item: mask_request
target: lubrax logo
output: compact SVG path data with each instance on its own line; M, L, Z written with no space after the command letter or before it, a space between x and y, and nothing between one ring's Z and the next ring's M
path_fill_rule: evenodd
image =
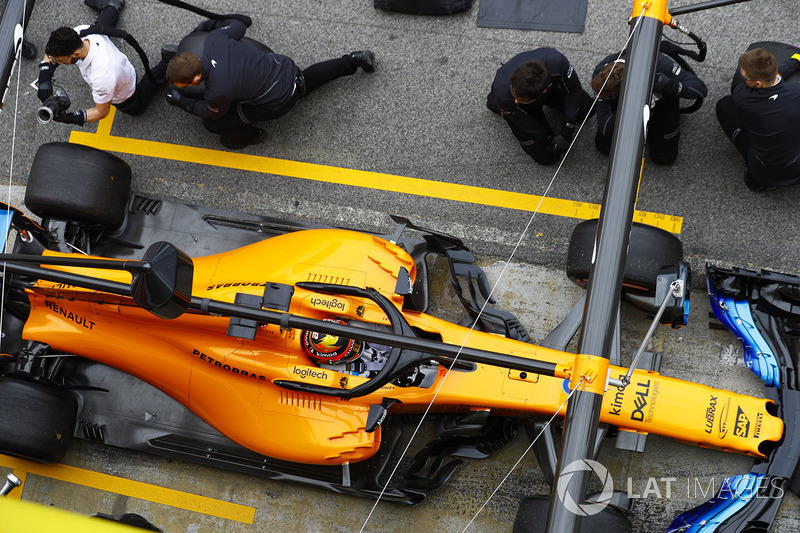
M45 307L53 311L54 313L59 314L78 325L82 326L87 329L92 330L95 323L91 321L85 316L77 315L63 307L56 304L50 301L45 301Z
M328 380L328 376L325 371L319 370L313 368L305 367L300 367L296 366L292 368L292 373L302 378L306 378L308 377L316 379L324 380Z
M345 303L335 298L328 300L328 299L313 297L310 301L314 307L323 307L327 309L337 309L341 311L345 310Z
M202 360L214 366L232 373L248 378L255 379L261 381L266 381L266 376L262 375L257 375L253 373L224 363L195 349L194 348L192 354L198 356Z
M713 430L713 427L716 410L717 401L717 397L711 395L708 408L707 406L706 416L705 433L711 434Z

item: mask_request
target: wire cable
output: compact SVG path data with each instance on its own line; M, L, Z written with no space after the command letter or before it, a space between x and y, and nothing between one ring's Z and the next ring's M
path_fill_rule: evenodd
M453 365L458 361L461 351L466 345L486 306L491 299L505 275L509 265L515 256L547 195L587 121L599 98L600 93L610 77L610 73L594 100L557 168L539 200L538 204L529 218L507 260L505 261L497 280L493 285L476 318L472 324L458 352L454 358L448 370L452 369ZM440 391L450 374L449 370L441 381L404 449L365 520L359 532L362 533L386 491L389 484L393 478L402 460L408 451L421 426L436 400ZM619 59L635 33L643 17L639 16L618 57Z

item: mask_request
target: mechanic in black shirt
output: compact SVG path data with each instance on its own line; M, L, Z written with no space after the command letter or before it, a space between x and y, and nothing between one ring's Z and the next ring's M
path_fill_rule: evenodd
M166 75L169 82L180 88L205 83L204 100L183 96L175 89L167 92L167 101L203 119L203 125L208 131L219 134L222 145L230 149L239 149L262 141L265 131L252 124L278 118L292 109L299 99L306 96L320 86L340 77L354 74L359 67L366 72L374 72L374 54L370 51L357 51L341 57L312 65L302 71L289 57L256 49L239 41L252 22L247 16L239 15L220 21L208 20L193 31L210 32L204 42L202 57L187 53L178 54L169 62Z
M743 156L746 163L745 182L750 189L756 191L771 190L776 187L800 184L800 83L789 83L782 81L800 70L800 54L794 54L789 60L778 67L775 57L766 49L758 48L743 53L738 62L743 81L734 87L731 95L726 95L717 102L716 113L723 130Z
M659 53L656 64L656 70L653 89L655 102L651 107L650 117L648 122L646 142L648 146L650 158L654 163L665 165L672 164L677 158L680 133L680 98L701 99L707 95L707 87L694 73L675 62L667 54ZM591 84L593 89L599 96L597 104L597 119L598 127L594 143L601 153L608 155L610 151L625 63L624 55L620 59L620 53L607 55L597 66L593 72Z
M549 165L557 161L567 149L574 135L575 125L584 120L591 108L592 98L582 87L575 71L565 56L553 48L539 48L516 55L498 69L487 100L487 107L505 119L524 151L541 164ZM556 136L543 111L543 106L554 108L563 113L565 123Z

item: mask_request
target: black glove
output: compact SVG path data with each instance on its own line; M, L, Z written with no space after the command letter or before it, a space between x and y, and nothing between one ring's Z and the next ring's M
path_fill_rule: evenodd
M249 16L242 14L227 14L222 16L221 14L222 20L229 19L237 20L242 22L245 26L249 28L252 24L252 20Z
M655 77L654 90L665 96L671 96L675 97L679 96L682 90L682 83L660 72L657 72Z
M570 142L573 140L575 132L575 125L570 122L565 123L560 132L560 134L566 141Z
M186 111L191 113L193 105L197 100L192 98L184 97L179 90L172 88L166 92L165 97L168 104L178 107Z
M549 147L550 151L555 155L559 156L564 154L568 149L570 145L570 141L565 138L562 134L557 134L552 140Z
M57 65L54 64L47 61L43 61L39 65L38 87L37 96L41 102L45 102L52 94L53 90L52 83L52 79L54 71Z
M53 117L54 121L82 126L86 123L86 110L78 110L77 111L67 112L63 112Z

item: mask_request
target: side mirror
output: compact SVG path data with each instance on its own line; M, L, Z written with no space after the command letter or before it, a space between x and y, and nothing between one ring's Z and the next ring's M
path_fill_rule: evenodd
M182 315L190 305L193 277L193 263L191 257L168 242L160 241L150 246L145 253L141 263L145 263L147 267L134 270L131 286L132 297L137 304L160 318L167 319L173 319Z

